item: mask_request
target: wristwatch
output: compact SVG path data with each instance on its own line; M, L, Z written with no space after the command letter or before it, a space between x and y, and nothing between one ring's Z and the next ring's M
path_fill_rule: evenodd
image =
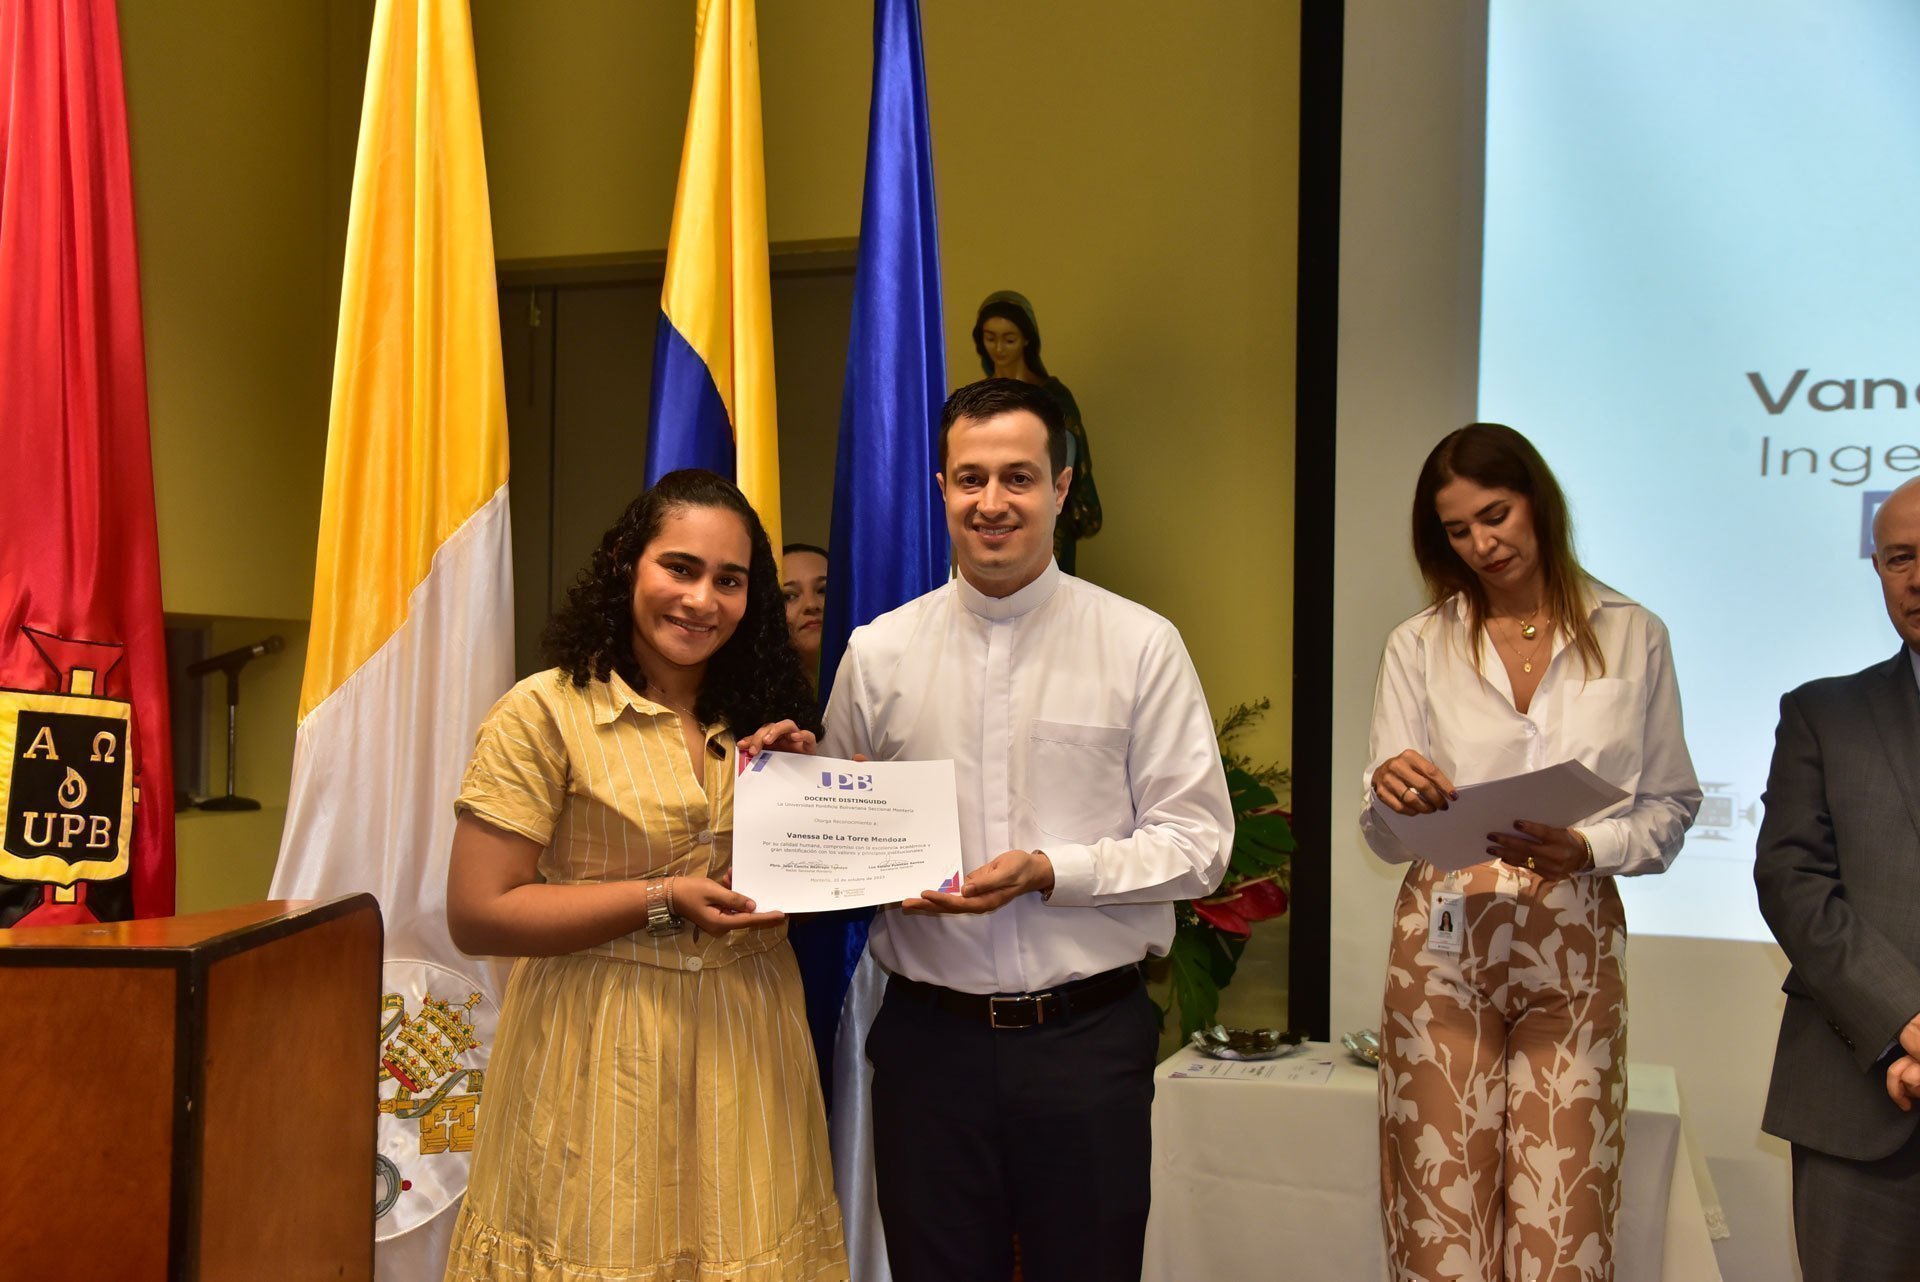
M684 924L683 919L674 914L667 878L647 883L646 890L646 930L650 935L661 936L677 933Z

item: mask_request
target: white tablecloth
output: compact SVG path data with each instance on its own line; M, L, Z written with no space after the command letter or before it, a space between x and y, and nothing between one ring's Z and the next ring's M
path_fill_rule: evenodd
M1316 1084L1176 1077L1175 1072L1211 1063L1190 1050L1174 1054L1157 1070L1153 1122L1152 1208L1147 1233L1144 1282L1188 1282L1201 1278L1385 1279L1386 1271L1380 1219L1376 1073L1335 1048L1315 1045L1274 1065L1306 1060L1332 1061L1331 1078ZM1630 1064L1623 1202L1616 1248L1616 1282L1721 1282L1671 1067Z

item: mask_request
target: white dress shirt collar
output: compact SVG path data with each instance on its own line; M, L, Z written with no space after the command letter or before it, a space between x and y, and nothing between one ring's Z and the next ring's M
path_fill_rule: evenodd
M895 974L972 993L1031 993L1168 952L1175 934L1175 902L1211 894L1226 870L1233 840L1232 806L1204 693L1179 635L1164 618L1049 565L1036 580L1004 598L991 598L959 579L855 630L834 683L821 748L830 757L953 762L962 864L970 872L1008 850L1044 851L1055 872L1051 898L1027 893L989 914L911 916L886 908L872 922L873 956Z
M1032 582L1004 597L989 596L968 582L963 574L956 576L955 583L961 602L969 611L986 619L997 621L1020 617L1029 613L1049 600L1058 588L1062 573L1051 557L1046 567Z
M1920 684L1920 651L1908 646L1907 653L1917 684Z
M1581 596L1587 617L1591 623L1602 608L1610 606L1632 606L1633 601L1595 579L1587 577L1581 586ZM1464 629L1468 619L1469 602L1465 593L1456 591L1442 602L1438 611L1446 615L1448 621Z
M1371 775L1381 762L1409 748L1430 759L1456 786L1487 782L1575 759L1627 792L1628 800L1578 829L1592 844L1596 871L1607 875L1661 872L1671 862L1701 804L1702 792L1685 745L1679 694L1666 629L1653 614L1598 582L1587 580L1585 598L1603 669L1593 673L1565 649L1572 644L1563 628L1556 628L1554 651L1524 714L1516 709L1506 668L1482 637L1475 643L1465 636L1465 607L1457 596L1400 624L1388 638L1376 688L1368 767L1363 774L1362 831L1372 849L1388 862L1406 862L1418 854L1395 837L1374 810Z

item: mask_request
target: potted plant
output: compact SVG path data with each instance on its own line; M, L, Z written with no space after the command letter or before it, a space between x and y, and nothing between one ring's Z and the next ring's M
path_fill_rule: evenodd
M1171 1009L1178 1008L1182 1041L1215 1022L1222 990L1230 983L1255 925L1283 914L1288 906L1289 857L1296 844L1281 793L1291 788L1287 769L1254 761L1234 745L1235 738L1269 711L1270 701L1264 698L1232 707L1216 726L1236 827L1228 871L1216 894L1176 904L1176 932L1168 957L1170 976L1169 1005L1160 1009L1163 1022Z

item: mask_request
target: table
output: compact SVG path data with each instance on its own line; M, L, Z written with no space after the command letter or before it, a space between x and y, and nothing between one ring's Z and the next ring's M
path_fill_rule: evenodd
M1278 1070L1310 1060L1327 1066L1317 1082L1182 1076L1218 1063L1187 1049L1173 1055L1157 1069L1153 1117L1152 1210L1148 1226L1143 1282L1190 1282L1197 1278L1383 1279L1387 1277L1380 1221L1376 1072L1326 1044L1311 1044L1299 1054L1267 1063ZM1622 1212L1615 1245L1617 1282L1721 1282L1708 1226L1708 1205L1718 1205L1691 1153L1673 1070L1663 1065L1629 1064Z

